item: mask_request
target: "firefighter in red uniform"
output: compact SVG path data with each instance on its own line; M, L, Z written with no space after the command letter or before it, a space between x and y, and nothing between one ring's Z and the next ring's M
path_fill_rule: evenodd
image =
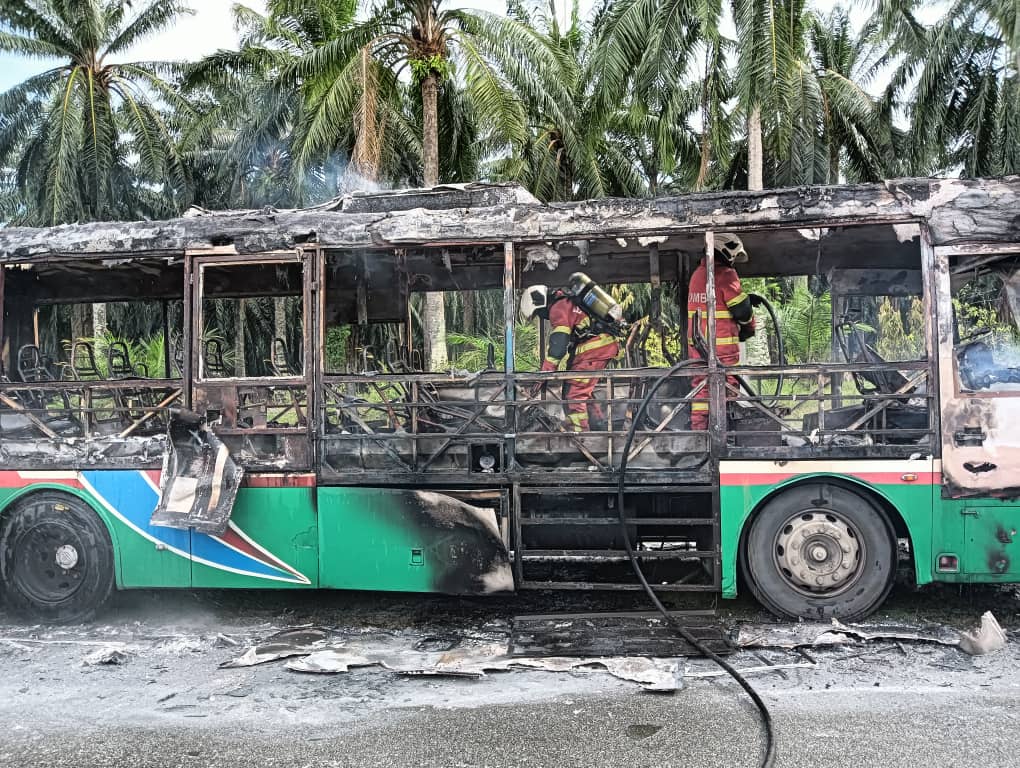
M597 318L579 306L581 300L588 306L599 300L594 294L609 298L581 272L571 276L571 287L574 297L560 290L550 292L546 286L539 285L525 289L521 304L521 315L526 321L538 316L548 319L551 327L546 353L541 365L542 372L556 371L564 357L568 357L566 370L583 372L604 370L619 353L619 343L613 334L603 329ZM599 377L579 377L568 380L564 395L566 416L573 431L590 431L590 417L601 423L605 418L599 405L591 400ZM618 322L619 306L614 304L608 308L595 304L598 315L605 310ZM584 296L592 296L592 300L584 301Z
M742 288L740 279L732 264L749 261L740 238L730 233L717 233L715 237L715 300L713 304L716 321L716 334L715 347L718 360L722 365L735 365L739 363L740 352L739 343L753 336L755 329L752 301ZM695 316L700 317L701 334L707 338L707 313L708 309L706 264L703 259L692 275L689 286L688 311L688 335L689 355L690 359L701 359L700 353L695 349L693 341L693 327ZM692 403L691 429L704 430L708 428L709 394L708 387L704 386L696 395ZM696 387L705 383L705 377L692 377L692 386ZM737 380L733 377L727 377L728 383L736 388Z

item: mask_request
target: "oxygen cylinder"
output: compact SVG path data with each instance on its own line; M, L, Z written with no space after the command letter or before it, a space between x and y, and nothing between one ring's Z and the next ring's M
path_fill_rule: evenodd
M571 275L568 281L568 288L577 303L587 309L589 313L598 318L611 322L618 323L622 321L622 309L609 293L603 289L584 273L578 272Z

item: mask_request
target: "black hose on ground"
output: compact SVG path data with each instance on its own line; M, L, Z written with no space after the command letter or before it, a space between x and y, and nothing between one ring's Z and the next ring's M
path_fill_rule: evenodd
M761 764L762 768L773 768L776 752L772 718L765 702L749 683L735 668L692 635L664 606L645 576L633 547L626 522L625 502L625 484L628 456L639 424L643 421L649 403L663 383L683 368L702 361L684 360L673 366L656 380L645 395L634 415L622 452L617 493L617 504L619 520L625 548L633 569L647 595L655 607L678 634L702 654L713 661L736 681L752 700L760 714L764 730L765 752Z

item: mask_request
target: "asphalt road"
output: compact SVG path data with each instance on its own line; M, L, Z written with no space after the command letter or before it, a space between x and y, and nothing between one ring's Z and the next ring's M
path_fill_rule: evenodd
M219 669L219 665L278 628L311 621L407 637L498 631L502 617L459 602L429 602L423 610L406 598L370 596L342 606L274 597L217 597L215 602L147 595L95 625L57 629L25 624L0 616L0 766L147 768L178 766L326 767L331 766L539 767L591 766L754 766L761 753L760 721L751 703L729 679L688 677L682 691L657 695L601 672L504 672L474 680L400 677L377 667L329 676L289 673L280 662L242 669ZM993 604L1012 637L1006 648L991 656L970 658L951 646L889 642L811 648L816 665L760 674L751 678L774 714L780 766L1014 766L1020 764L1015 739L1020 715L1020 643L1013 631L1020 603L1013 594L997 593L960 601L909 602L913 626L931 632L934 618L949 633ZM739 668L805 661L778 646L734 655ZM126 651L124 664L91 666L82 662L89 653L114 644ZM788 631L757 616L732 616L752 632ZM707 661L691 661L690 673L711 672ZM904 620L902 611L879 618Z
M706 683L671 697L622 692L617 695L570 697L539 704L526 703L456 709L418 708L393 710L385 716L354 724L331 723L315 727L264 723L254 729L216 724L78 727L72 723L32 724L30 716L20 718L0 736L0 763L13 766L160 768L172 766L236 767L352 766L544 767L576 766L695 767L755 765L761 747L756 716L737 697ZM776 719L780 766L916 766L921 765L1016 766L1016 733L1020 712L1016 692L963 695L944 690L897 690L879 694L831 689L825 692L768 697Z

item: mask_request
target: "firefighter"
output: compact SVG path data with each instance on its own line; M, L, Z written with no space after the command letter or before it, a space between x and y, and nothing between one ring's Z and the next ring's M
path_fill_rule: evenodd
M604 370L619 354L620 346L612 331L612 323L619 323L620 308L582 272L571 276L571 292L557 290L550 292L547 286L539 285L525 289L521 302L521 315L526 321L538 316L549 321L551 328L546 352L541 365L541 372L557 371L562 360L567 357L566 370L585 372ZM566 416L573 431L590 431L590 418L602 423L606 419L599 405L591 399L598 382L598 377L587 377L570 378L566 383L564 395Z
M740 278L732 265L748 261L748 256L739 237L731 233L717 233L715 237L715 301L716 335L715 346L717 358L722 365L735 365L739 363L740 353L739 343L751 338L756 331L751 298L742 289ZM704 258L692 275L689 286L688 309L688 335L689 355L690 359L702 359L693 342L693 327L695 315L699 316L702 335L707 338L707 271ZM706 385L696 394L692 403L691 429L704 431L708 427L709 391ZM705 382L705 377L692 377L692 386L697 387ZM727 377L728 384L738 386L735 377Z

